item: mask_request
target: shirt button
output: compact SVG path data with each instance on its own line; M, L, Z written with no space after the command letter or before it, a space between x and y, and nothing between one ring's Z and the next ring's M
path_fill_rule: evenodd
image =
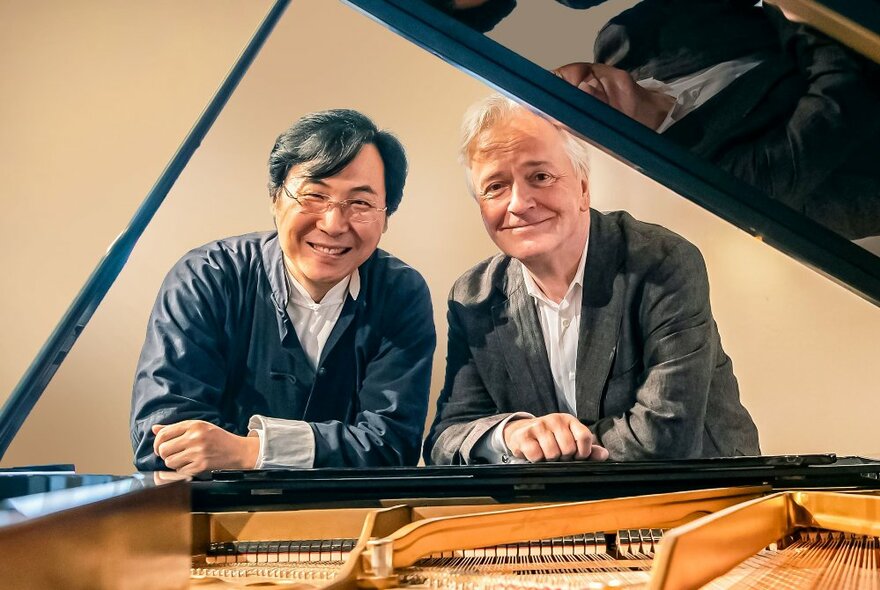
M562 321L562 324L565 329L566 328L569 326L570 322L570 320L566 319Z

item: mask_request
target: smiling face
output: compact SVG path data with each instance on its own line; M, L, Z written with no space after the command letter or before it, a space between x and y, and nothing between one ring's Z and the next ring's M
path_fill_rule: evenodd
M376 221L364 223L350 222L348 212L334 206L321 215L303 213L296 200L286 195L282 188L271 207L287 269L317 302L336 284L352 273L375 251L386 225L385 213L380 214ZM292 195L320 195L336 201L355 199L365 201L378 208L384 208L386 199L383 161L375 145L366 144L354 159L336 175L321 179L309 179L301 176L308 165L293 166L287 176L285 185Z
M589 192L587 179L577 173L565 149L561 132L549 122L523 109L517 109L504 120L478 135L470 160L470 174L485 226L494 243L506 254L522 261L529 267L554 266L554 260L567 264L572 257L576 264L582 253L589 227Z

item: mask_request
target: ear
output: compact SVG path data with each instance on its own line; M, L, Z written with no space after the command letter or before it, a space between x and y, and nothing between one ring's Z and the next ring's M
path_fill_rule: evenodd
M388 229L389 223L389 219L388 215L386 215L384 220L382 232L384 234Z
M270 213L274 215L276 211L276 207L278 203L279 196L277 192L273 193L272 189L269 189L268 194L269 192L269 200L270 198L269 205Z
M579 199L579 209L582 211L588 211L590 207L590 196L589 181L587 177L582 177L580 181L582 194Z

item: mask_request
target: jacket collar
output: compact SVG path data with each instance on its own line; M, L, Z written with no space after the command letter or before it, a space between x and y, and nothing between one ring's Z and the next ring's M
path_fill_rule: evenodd
M576 400L578 417L589 425L600 419L602 397L616 352L623 311L625 287L625 275L621 270L624 263L625 247L624 238L618 222L591 209L590 255L587 260L584 273L584 287L576 366Z
M294 329L291 323L286 310L290 294L282 253L276 232L272 232L262 245L261 252L263 266L270 286L272 303L277 312L279 334L283 343L288 343L291 337L298 342ZM357 309L365 305L366 296L364 295L369 287L369 279L367 269L377 255L378 249L357 270L357 281L352 281L340 316L324 348L322 357L326 355L350 324Z
M290 295L287 284L283 259L277 234L273 232L264 242L261 249L263 267L270 285L272 301L276 310L282 342L286 339L292 327L286 319L286 306Z
M602 392L615 354L622 313L624 283L620 268L623 262L624 244L621 230L613 220L591 209L591 223L587 249L589 253L583 272L583 293L580 331L577 356L576 393L578 417L590 424L599 419ZM500 287L503 299L492 307L497 343L518 398L537 414L560 412L545 344L534 304L524 285L522 263L512 258L504 274Z

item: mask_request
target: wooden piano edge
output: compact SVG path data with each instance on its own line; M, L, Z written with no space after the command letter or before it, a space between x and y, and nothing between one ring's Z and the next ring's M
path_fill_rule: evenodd
M375 534L350 562L345 575L340 575L330 587L334 590L351 590L356 587L380 589L395 586L397 579L396 572L433 553L458 549L471 549L535 539L632 528L670 528L661 541L652 566L650 589L681 590L702 587L769 545L803 528L819 528L861 535L880 536L880 495L811 491L787 491L768 494L770 488L758 486L707 490L502 510L448 517L431 518L409 523L383 538Z
M710 582L769 545L801 529L818 528L861 535L880 536L880 497L872 494L860 494L814 491L783 491L727 508L669 531L663 536L653 562L650 590L674 590L698 588ZM692 559L692 555L700 555L699 560Z
M195 549L204 547L207 540L224 540L266 533L265 522L277 531L288 530L290 522L306 522L310 533L318 532L316 527L347 520L346 528L358 540L346 563L333 579L321 585L325 590L353 590L359 587L382 588L395 585L394 571L434 552L456 549L469 549L559 536L633 528L671 528L662 539L652 567L651 588L695 588L719 576L768 545L801 528L819 528L880 537L880 495L790 490L772 494L767 486L716 489L574 503L495 509L489 506L419 507L415 503L381 509L316 510L322 517L312 519L311 510L282 512L205 514L189 513L189 488L182 483L131 491L116 497L0 528L0 563L14 565L0 583L0 588L168 588L191 588L189 573ZM387 551L386 570L377 572L377 549ZM211 518L220 523L212 531L207 523ZM260 530L248 529L255 521Z
M0 527L0 588L23 590L54 588L100 590L124 587L132 590L164 588L187 588L189 583L191 528L189 487L184 482L138 488L136 481L132 488L94 501L88 499L81 501L91 490L81 488L55 491L28 498L37 511L46 507L45 513ZM62 507L55 509L58 498L63 498Z

